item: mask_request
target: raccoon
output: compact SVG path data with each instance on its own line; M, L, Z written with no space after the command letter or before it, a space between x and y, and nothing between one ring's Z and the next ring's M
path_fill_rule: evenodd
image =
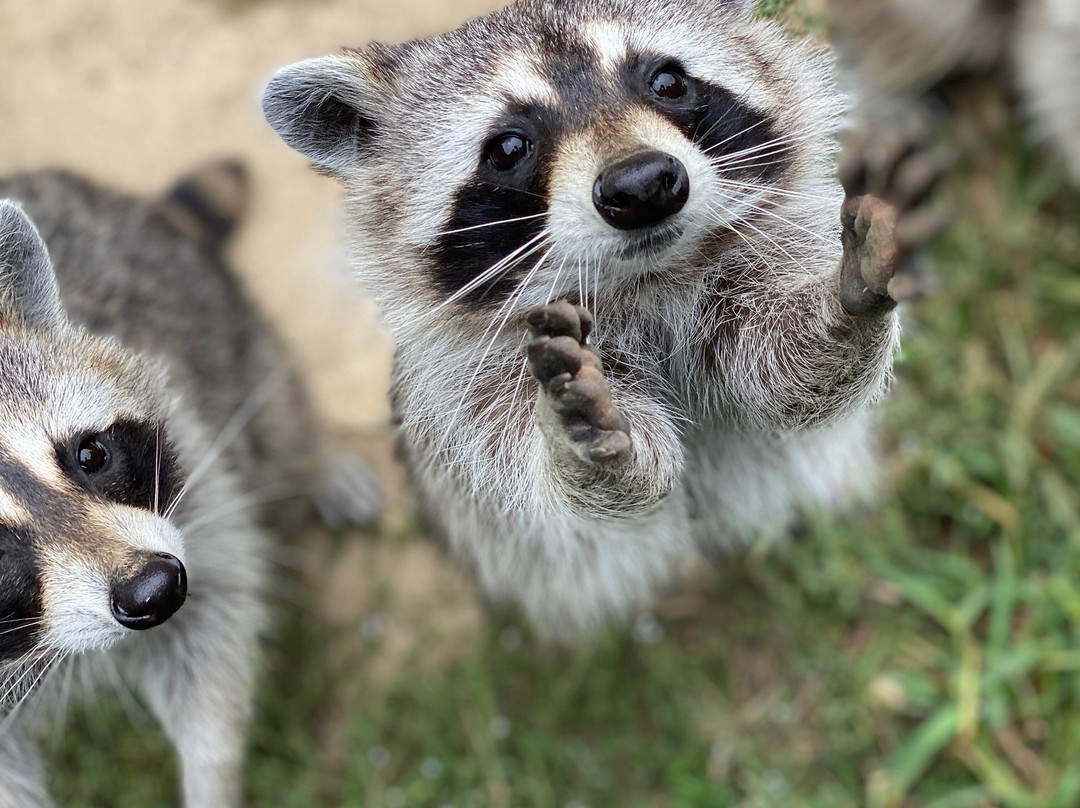
M947 4L925 0L830 0L833 26L850 75L871 114L890 114L895 105L957 78L975 74L996 75L1013 85L1038 136L1049 142L1064 159L1075 182L1080 182L1080 61L1080 5L1073 0L953 0Z
M65 173L36 173L0 181L0 207L0 807L33 808L51 804L31 736L42 705L77 667L81 679L110 681L117 672L144 696L180 755L185 805L200 808L238 806L246 727L251 716L259 634L266 624L265 585L270 544L255 515L300 521L308 508L306 497L282 499L312 486L324 463L310 407L277 339L252 308L218 250L236 220L246 184L240 169L228 163L209 166L178 185L167 198L152 204L109 191ZM273 512L252 505L279 499Z
M936 172L924 153L878 145L852 159L846 196L836 178L834 137L844 106L826 54L752 14L752 4L707 0L522 0L449 33L396 46L379 44L285 67L270 81L262 101L267 119L283 140L343 183L358 275L380 302L397 347L392 394L404 451L428 515L492 601L517 603L542 636L570 639L626 616L691 558L738 548L783 531L802 504L841 501L873 472L868 428L889 379L910 252L927 231L923 202Z

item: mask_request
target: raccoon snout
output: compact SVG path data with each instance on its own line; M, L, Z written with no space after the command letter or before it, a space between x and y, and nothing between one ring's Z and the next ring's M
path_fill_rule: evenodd
M187 593L187 575L183 564L175 557L165 552L149 556L140 570L122 581L114 582L111 587L111 611L116 620L128 629L145 630L161 624L173 615L184 603Z
M594 205L604 220L617 229L630 230L654 225L680 211L689 199L689 178L684 164L670 154L658 151L645 151L624 159L605 168L596 180L593 190Z

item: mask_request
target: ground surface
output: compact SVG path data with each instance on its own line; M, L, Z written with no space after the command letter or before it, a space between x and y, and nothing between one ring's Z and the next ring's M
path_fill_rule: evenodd
M371 451L386 475L394 506L378 536L315 539L299 560L307 586L283 575L280 630L272 637L248 777L249 803L270 808L441 806L607 807L844 806L1067 808L1080 804L1080 491L1080 199L989 105L955 135L964 156L951 189L962 215L934 250L942 289L911 307L897 388L884 414L882 463L891 486L879 509L844 520L815 520L791 549L759 552L691 582L632 627L575 653L537 647L515 624L484 617L466 585L419 536L406 493L387 458L385 390L389 354L369 306L326 266L343 266L336 245L336 192L262 126L254 104L258 87L276 65L374 38L397 39L446 27L489 3L381 2L42 1L0 0L0 171L59 164L133 190L151 191L194 162L224 152L242 154L256 171L256 207L235 254L256 295L288 334L330 416ZM77 711L48 745L60 805L86 808L154 808L176 804L170 754L145 713L105 698Z

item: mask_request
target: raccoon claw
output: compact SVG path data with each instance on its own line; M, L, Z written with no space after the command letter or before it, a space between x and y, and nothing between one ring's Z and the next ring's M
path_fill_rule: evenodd
M632 443L625 420L613 402L599 356L585 341L592 329L593 321L590 313L582 307L560 301L533 312L528 319L534 337L528 348L529 366L545 395L551 410L559 419L561 429L579 456L593 463L610 464L628 457L632 450Z
M877 140L848 145L838 173L847 195L842 210L842 231L843 253L839 293L842 306L852 316L871 316L891 310L898 302L920 296L927 291L927 284L915 253L944 229L951 218L946 212L925 206L925 201L952 164L947 155L921 148L926 138L923 132L911 128L888 133Z
M593 320L591 313L582 306L573 306L565 301L559 301L546 307L537 309L530 313L528 321L535 335L558 336L569 336L579 343L584 343L592 332Z
M589 459L596 463L605 464L612 463L622 457L628 456L632 448L632 444L628 433L623 431L600 432L598 438L589 445L587 451Z
M540 384L553 393L559 392L582 368L584 350L579 341L569 336L558 336L554 337L543 334L534 339L528 349L530 367L534 376Z

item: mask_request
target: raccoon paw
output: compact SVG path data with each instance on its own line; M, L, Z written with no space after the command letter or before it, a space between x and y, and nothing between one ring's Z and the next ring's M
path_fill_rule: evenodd
M579 458L595 463L613 464L631 456L632 443L625 419L613 403L599 355L586 341L592 329L592 316L587 310L563 300L530 313L529 320L533 338L528 348L529 366L550 409L557 417L562 432Z
M377 521L382 509L382 495L371 469L363 459L349 452L344 452L336 457L328 481L328 486L316 496L314 503L317 514L327 528L336 533L341 533L351 527L369 527Z
M840 178L846 193L842 211L842 235L843 251L840 282L840 299L845 311L856 316L871 316L889 311L899 302L919 296L925 292L926 284L915 253L943 230L950 218L947 212L926 205L926 200L952 163L943 153L929 150L925 145L926 137L918 129L901 127L875 139L847 145L840 169Z

